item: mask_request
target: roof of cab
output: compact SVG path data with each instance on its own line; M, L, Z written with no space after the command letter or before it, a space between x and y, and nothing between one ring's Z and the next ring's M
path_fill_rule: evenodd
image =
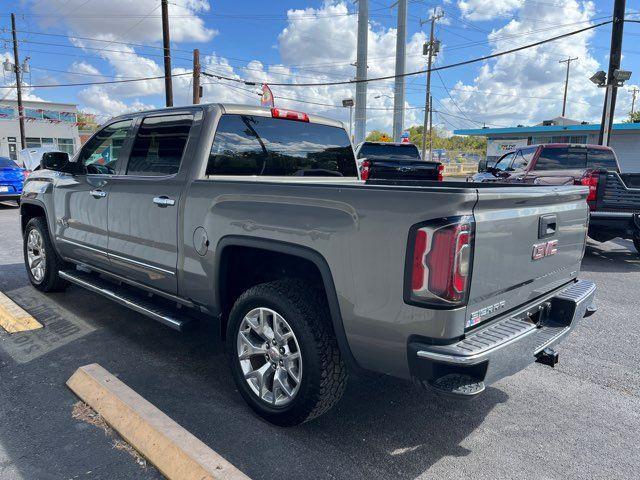
M253 105L226 103L206 103L195 105L188 105L168 107L129 113L112 118L108 122L118 119L124 119L154 113L181 111L198 109L205 110L210 110L219 108L225 113L236 114L255 115L268 117L272 117L270 108ZM304 112L308 115L310 123L322 124L340 128L344 128L343 122L326 117Z

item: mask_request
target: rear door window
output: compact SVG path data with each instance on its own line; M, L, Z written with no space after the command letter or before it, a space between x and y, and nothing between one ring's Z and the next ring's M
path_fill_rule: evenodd
M555 170L578 169L582 169L586 168L586 149L581 147L546 147L542 149L535 166L535 170Z
M618 168L615 157L614 152L608 149L588 148L587 153L587 166L591 169L601 169L609 171L618 171Z
M172 175L178 172L193 120L193 115L182 114L178 115L169 115L145 117L137 131L127 167L127 175L138 176L161 176Z
M344 129L326 125L260 116L225 114L220 118L211 150L206 172L207 175L278 176L328 176L357 177L356 162L348 135Z

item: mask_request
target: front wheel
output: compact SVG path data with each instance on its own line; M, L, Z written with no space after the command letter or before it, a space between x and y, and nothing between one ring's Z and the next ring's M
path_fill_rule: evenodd
M59 277L58 273L63 267L64 263L58 256L54 249L50 239L48 227L46 221L43 217L35 217L28 222L24 232L23 244L24 256L24 260L30 282L35 288L44 292L49 292L63 290L66 286L68 282Z
M229 359L234 379L243 398L257 414L272 423L283 426L296 425L320 416L339 401L346 385L347 373L332 328L326 300L313 286L297 280L280 280L251 287L238 298L230 314L227 337Z

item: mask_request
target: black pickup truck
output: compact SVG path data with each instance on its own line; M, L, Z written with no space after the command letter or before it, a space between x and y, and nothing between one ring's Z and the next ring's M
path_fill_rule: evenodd
M619 173L615 171L593 171L583 178L582 183L589 186L590 190L587 200L591 211L590 215L589 236L597 241L604 242L619 237L632 239L636 250L640 255L640 173Z
M423 161L416 145L409 143L375 142L366 141L359 144L356 148L356 156L362 180L376 179L393 180L432 180L443 181L442 174L444 167L440 162Z

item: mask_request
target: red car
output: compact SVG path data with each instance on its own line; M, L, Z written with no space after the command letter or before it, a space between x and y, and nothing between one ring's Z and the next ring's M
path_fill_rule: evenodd
M640 253L640 173L621 173L615 153L610 147L597 145L575 144L543 144L523 147L502 156L492 166L483 161L479 165L479 172L472 177L473 182L530 183L549 185L581 184L589 187L589 194L587 199L591 212L589 235L592 239L602 242L618 237L632 240L638 253Z

